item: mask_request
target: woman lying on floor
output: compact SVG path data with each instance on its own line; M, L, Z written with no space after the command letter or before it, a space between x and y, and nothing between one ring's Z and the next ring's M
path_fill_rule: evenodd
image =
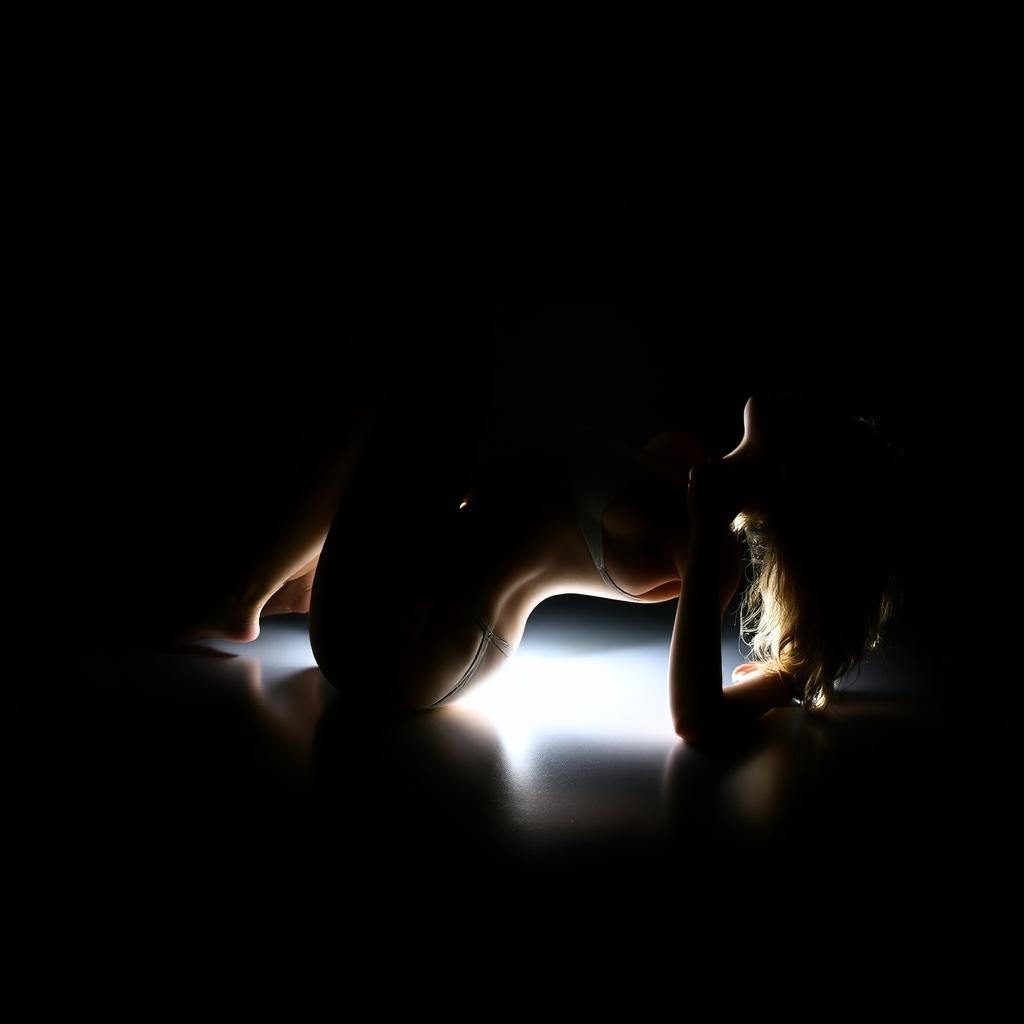
M817 712L828 706L839 684L880 641L900 598L896 554L898 454L869 420L835 411L828 400L807 395L757 393L745 403L741 444L721 458L708 458L691 435L665 431L635 450L595 430L569 427L541 447L481 466L477 446L488 390L457 380L431 352L469 353L486 384L490 341L487 321L455 311L433 311L413 322L391 374L365 400L364 428L247 581L194 620L184 637L256 638L261 614L308 610L313 654L326 677L351 702L388 711L417 711L445 705L491 677L515 654L531 612L549 596L572 593L647 604L678 599L669 668L670 711L677 734L690 743L705 743L796 699ZM733 686L722 686L720 637L723 617L743 578L743 543L753 572L741 607L741 629L750 639L753 659L733 672Z

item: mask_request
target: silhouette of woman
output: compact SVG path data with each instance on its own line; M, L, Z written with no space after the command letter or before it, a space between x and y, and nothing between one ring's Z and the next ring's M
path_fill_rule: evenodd
M477 448L493 355L487 321L464 311L432 309L414 322L390 371L364 394L360 424L294 522L246 583L189 634L253 640L262 614L307 610L313 653L326 678L352 703L386 711L418 711L450 703L503 668L518 647L531 612L548 597L569 592L646 604L679 598L670 654L670 706L675 729L687 742L702 743L773 708L799 700L815 710L827 708L838 682L880 641L899 598L893 507L899 456L870 420L842 414L825 401L797 394L755 394L745 403L743 441L725 456L709 458L695 438L678 430L661 433L636 450L597 430L571 425L529 450L488 462ZM743 541L753 570L741 611L741 626L752 639L752 657L723 689L720 638L723 617L743 578ZM470 367L469 380L450 367Z

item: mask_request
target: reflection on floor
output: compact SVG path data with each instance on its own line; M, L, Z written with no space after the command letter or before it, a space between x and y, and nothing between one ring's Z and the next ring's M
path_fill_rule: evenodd
M958 878L973 865L986 868L976 884L995 884L1010 850L1004 776L1010 755L966 746L920 695L888 685L885 664L866 674L824 721L813 720L800 706L776 709L763 718L756 736L736 750L710 753L689 748L673 735L668 712L666 679L671 617L659 610L573 598L541 607L506 672L442 710L381 722L361 721L315 668L302 617L268 620L255 644L203 643L184 653L99 648L39 660L31 682L43 704L40 756L25 772L36 810L42 861L70 848L111 877L173 864L175 879L190 865L272 859L321 879L337 869L347 882L420 890L500 877L502 890L580 894L617 885L623 896L688 904L715 879L727 879L734 892L821 886L835 898L838 878L890 879L908 892L925 883L920 866L958 856ZM743 658L735 642L722 645L725 676Z

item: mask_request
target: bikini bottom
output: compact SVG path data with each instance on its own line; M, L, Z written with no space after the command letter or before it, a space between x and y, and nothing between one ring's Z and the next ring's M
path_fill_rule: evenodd
M436 707L452 700L459 691L469 683L479 668L488 649L488 644L494 647L506 658L510 657L512 650L512 645L494 631L484 619L474 612L469 613L482 631L482 637L475 655L470 665L451 691L428 707Z

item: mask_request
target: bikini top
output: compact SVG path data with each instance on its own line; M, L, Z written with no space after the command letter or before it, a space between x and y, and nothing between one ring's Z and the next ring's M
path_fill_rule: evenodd
M638 601L642 599L622 589L610 578L604 563L602 518L607 506L632 485L650 478L650 471L638 457L636 451L617 439L596 428L573 425L564 429L560 437L572 503L576 519L597 570L609 587L630 600Z

